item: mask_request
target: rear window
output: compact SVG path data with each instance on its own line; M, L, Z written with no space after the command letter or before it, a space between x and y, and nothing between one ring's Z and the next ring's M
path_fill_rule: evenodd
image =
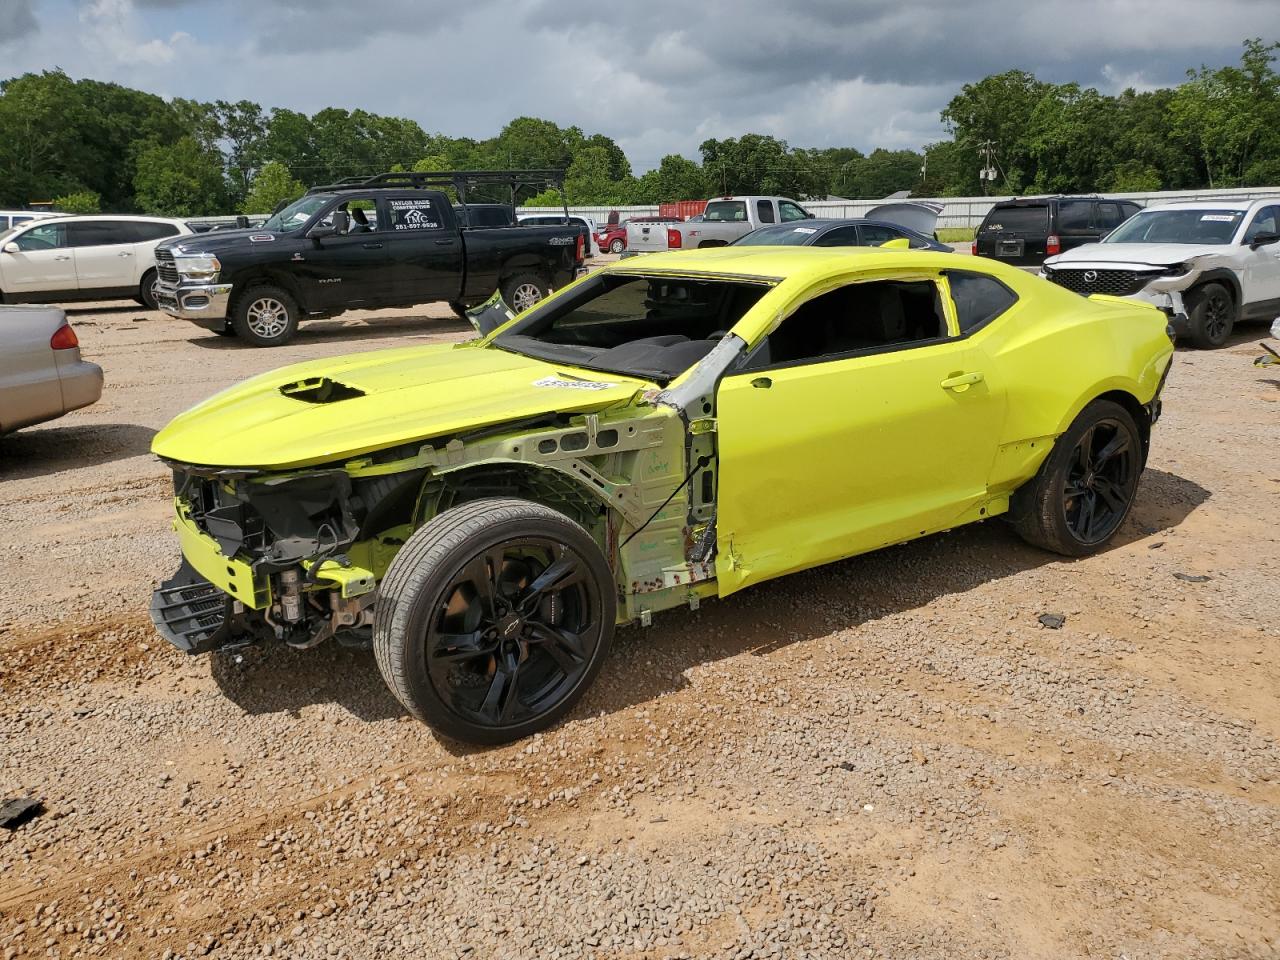
M1003 232L1048 233L1048 206L1012 206L1010 207L997 207L989 213L982 226L982 232Z
M705 221L710 222L747 222L747 209L745 201L711 201L704 210Z

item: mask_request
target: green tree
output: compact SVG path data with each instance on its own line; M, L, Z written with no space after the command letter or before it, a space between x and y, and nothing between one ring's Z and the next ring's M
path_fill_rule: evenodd
M707 199L713 191L703 170L698 164L680 155L672 154L663 157L658 167L647 172L638 179L632 191L632 200L637 203L650 204L695 199Z
M1202 68L1188 72L1188 81L1178 88L1169 106L1175 131L1185 137L1195 150L1210 186L1228 186L1243 185L1257 158L1280 145L1280 79L1273 66L1280 43L1264 44L1259 37L1245 41L1240 67Z
M138 204L145 213L180 217L222 214L228 207L222 160L219 154L204 147L193 137L183 137L171 145L153 145L142 150L137 157L134 185Z
M278 161L269 161L260 168L254 178L249 190L240 204L240 212L247 214L272 213L280 203L294 200L302 195L306 188L301 182L291 177L287 167Z
M52 205L58 211L70 214L95 214L101 212L101 197L95 191L83 190L54 198Z
M1075 82L1059 86L1048 86L1031 114L1026 138L1027 150L1038 174L1029 188L1039 193L1076 193L1094 190L1109 178L1116 163L1115 145L1120 111L1115 99L1101 94L1094 88L1081 89Z
M966 84L942 112L942 119L966 153L969 172L962 182L962 192L977 194L988 185L977 176L984 162L984 144L990 143L1001 175L998 183L1010 192L1020 192L1036 178L1037 171L1028 142L1028 132L1033 112L1049 86L1026 71L1012 70L1001 74L989 76L973 84Z
M242 198L246 196L257 171L263 162L263 154L267 133L267 120L258 104L245 100L234 103L216 101L215 108L220 142L225 145L226 165L231 196Z
M854 198L883 198L899 191L917 192L922 182L923 155L909 150L899 150L893 151L877 148L864 158L852 160L842 168L843 172L836 185L839 195Z
M722 190L727 194L763 194L788 196L798 199L825 194L823 177L791 152L786 142L770 136L750 133L741 137L724 140L708 139L700 145L704 171L715 193Z

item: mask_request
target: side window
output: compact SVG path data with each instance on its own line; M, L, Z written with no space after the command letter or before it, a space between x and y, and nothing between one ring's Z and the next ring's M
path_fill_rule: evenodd
M0 231L6 230L10 226L9 219L7 216L0 215Z
M902 234L888 227L874 224L862 224L860 228L862 234L863 246L879 246L886 242L902 238Z
M1122 220L1128 219L1140 211L1142 207L1136 203L1130 202L1121 202Z
M101 221L73 221L67 225L68 246L81 247L119 245L135 242L131 222L104 220Z
M860 244L857 226L846 226L830 230L817 239L812 246L826 247L847 246L856 246Z
M1065 200L1058 203L1058 231L1065 232L1084 231L1091 229L1093 206L1093 201L1079 201Z
M1016 295L1001 283L993 278L980 274L948 271L947 276L961 334L967 334L979 328L1006 311L1017 301Z
M1100 202L1098 205L1100 220L1099 224L1102 229L1108 231L1121 223L1123 219L1119 203L1111 202Z
M1251 243L1255 237L1261 234L1273 234L1280 233L1280 206L1273 206L1262 207L1257 213L1247 229L1243 239L1244 244Z
M139 222L135 221L130 223L135 242L148 242L178 235L180 231L176 225L165 223Z
M399 232L442 229L443 221L433 201L427 197L420 198L392 199L386 201L389 219L388 229Z
M756 205L757 218L760 223L776 223L772 204L769 200L761 200L757 200Z
M808 219L808 214L796 204L790 201L783 200L778 202L780 217L782 222L792 222L798 220Z
M938 341L948 336L938 287L934 282L926 281L877 281L854 283L819 296L803 304L780 324L752 353L746 365L750 369L807 362L817 362L855 353L902 349Z
M66 246L65 228L64 224L48 224L30 228L15 240L22 251L31 251L50 250Z

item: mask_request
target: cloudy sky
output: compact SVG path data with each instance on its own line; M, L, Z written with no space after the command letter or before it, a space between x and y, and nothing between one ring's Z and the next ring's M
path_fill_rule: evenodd
M1111 92L1177 83L1187 67L1235 62L1243 37L1280 38L1280 3L1275 0L1070 0L968 0L646 0L628 5L600 0L469 0L460 4L428 0L0 0L0 72L5 76L58 66L73 76L116 81L171 97L239 100L312 112L330 105L411 117L431 132L487 138L513 116L533 115L611 135L641 172L672 151L695 157L701 140L752 131L776 135L797 146L918 147L944 134L937 114L963 83L1017 66L1058 82L1073 80Z

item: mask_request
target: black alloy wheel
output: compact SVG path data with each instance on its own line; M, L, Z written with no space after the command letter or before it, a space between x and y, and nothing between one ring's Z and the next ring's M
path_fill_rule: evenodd
M549 726L572 707L598 673L609 648L616 616L616 584L602 552L587 532L566 516L544 505L516 499L487 499L466 503L437 515L416 531L397 554L381 584L375 609L374 648L380 670L390 689L408 710L442 734L465 742L491 744L514 740Z
M1021 537L1031 544L1065 556L1083 557L1101 550L1120 529L1134 502L1147 455L1135 416L1127 407L1109 399L1098 399L1087 405L1057 440L1034 477L1016 490L1011 499L1009 517Z
M599 601L592 595L585 559L563 544L541 538L522 538L505 541L478 553L452 577L426 627L423 646L429 675L437 694L460 718L489 727L508 726L529 720L551 709L582 680L599 640Z
M1231 293L1223 284L1209 282L1187 297L1192 301L1188 314L1188 325L1192 342L1199 348L1216 348L1225 344L1234 326L1236 312L1235 303Z
M1067 526L1080 543L1090 545L1102 543L1112 535L1126 516L1135 491L1140 470L1140 456L1131 439L1131 430L1114 418L1103 418L1091 425L1078 440L1074 449L1062 495L1062 506Z

